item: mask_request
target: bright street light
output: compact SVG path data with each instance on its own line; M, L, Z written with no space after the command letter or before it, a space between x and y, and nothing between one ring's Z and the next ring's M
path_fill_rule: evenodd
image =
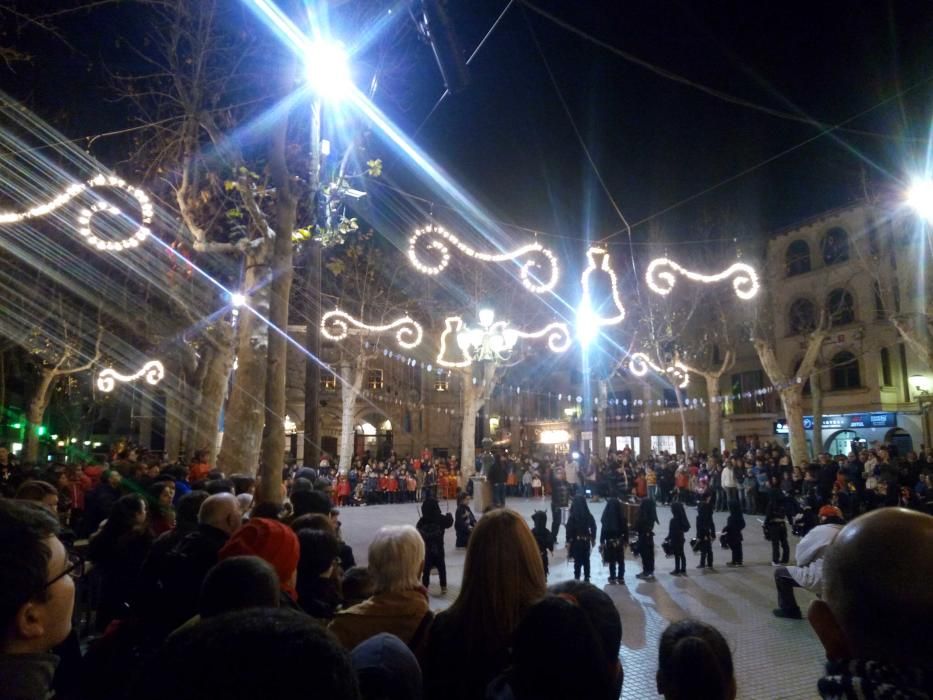
M246 298L244 294L238 292L231 294L230 298L232 306L236 308L242 307L246 302Z
M907 193L907 202L920 216L928 221L933 222L933 180L917 178L913 181L911 186Z
M577 338L582 348L586 350L589 346L596 338L599 333L599 326L592 309L588 293L584 295L576 312L576 332Z
M349 66L348 54L342 43L334 40L319 39L312 42L305 57L306 73L308 81L313 90L321 97L329 100L338 99L346 94L352 86L352 78Z

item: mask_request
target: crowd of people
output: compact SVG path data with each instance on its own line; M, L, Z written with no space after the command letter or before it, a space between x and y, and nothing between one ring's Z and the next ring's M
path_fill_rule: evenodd
M0 454L0 613L4 630L0 650L0 698L245 698L307 694L330 698L514 698L619 698L625 680L620 648L623 620L608 594L589 583L591 553L596 547L610 569L610 584L624 583L627 548L641 557L640 580L653 580L658 503L671 503L671 519L662 547L674 560L674 575L686 575L685 547L692 542L702 567L712 567L716 540L731 550L731 565L741 566L745 509L764 515L764 534L772 541L780 616L802 618L792 588L807 587L822 596L808 611L811 624L828 652L827 675L814 683L822 697L931 698L930 641L924 630L933 613L933 517L924 512L926 492L914 486L908 503L857 497L841 502L859 469L887 482L930 481L930 461L869 453L858 469L820 461L798 487L783 478L786 457L777 450L753 450L741 458L727 455L674 460L672 488L660 488L670 458L635 460L629 452L613 453L605 464L522 460L486 452L479 466L499 490L493 506L476 516L467 491L459 491L456 514L442 513L435 484L423 474L421 518L414 526L383 527L371 538L366 567L357 566L353 551L342 539L338 511L343 475L323 465L286 470L283 503L255 502L252 477L222 474L199 454L187 465L158 463L123 447L107 465L57 465L39 472ZM735 675L729 644L717 630L697 619L672 623L659 640L657 691L666 698L734 698L742 680ZM445 532L452 527L466 553L460 590L448 609L433 613L427 590L434 570L446 595ZM542 497L551 497L551 528L542 509L529 522L503 505L511 472L518 483L540 480ZM576 580L547 586L548 561L563 525ZM816 507L790 567L786 530L801 524L794 509L799 499ZM759 488L751 506L725 476L738 459ZM721 533L712 522L722 488L729 517ZM608 499L598 523L588 506L596 498ZM768 472L769 497L759 504L760 472ZM382 472L378 464L359 464L362 475ZM885 600L883 616L864 602ZM423 460L418 471L440 470L431 460ZM696 504L695 523L686 513Z

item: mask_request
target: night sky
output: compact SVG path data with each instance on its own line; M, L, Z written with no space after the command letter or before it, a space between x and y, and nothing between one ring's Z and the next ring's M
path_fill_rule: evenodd
M497 220L566 237L564 247L579 248L572 239L600 239L624 227L584 153L562 103L562 97L608 189L641 241L655 223L670 240L692 240L698 219L728 220L735 238L751 238L861 197L865 180L874 191L893 197L923 153L933 98L933 67L933 4L926 2L614 2L533 0L532 4L595 39L701 87L695 87L658 75L560 26L516 1L471 65L469 88L447 99L424 121L444 87L429 47L419 39L404 6L396 5L392 50L401 60L383 80L375 102L411 137L436 160ZM28 27L6 33L4 40L36 54L31 65L0 69L0 85L72 137L127 124L120 106L103 100L108 91L104 66L131 68L119 42L144 36L146 28L134 25L132 4L64 18L57 23L73 48ZM450 0L456 31L466 53L472 52L507 3L501 0ZM455 220L418 172L384 143L371 148L386 161L386 182L435 202L437 218ZM372 206L385 205L399 234L409 229L426 206L383 190L372 191ZM779 117L705 93L706 88L765 108L848 128L818 138L768 163L763 162L816 136L826 127ZM97 144L94 152L110 166L120 157L118 141ZM369 81L364 60L356 75L361 86ZM18 9L57 6L44 0ZM351 31L340 23L338 6L334 31Z

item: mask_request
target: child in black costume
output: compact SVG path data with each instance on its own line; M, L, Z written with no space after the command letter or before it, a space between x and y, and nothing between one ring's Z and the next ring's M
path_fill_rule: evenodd
M592 545L596 542L597 532L595 520L589 510L584 496L575 496L572 502L566 527L566 535L569 546L569 555L574 561L574 579L579 580L582 568L585 582L590 580L590 554Z
M429 584L431 568L437 568L440 581L442 595L447 593L447 582L444 543L444 531L453 526L453 516L449 513L442 515L438 502L429 496L422 506L422 516L417 523L416 527L425 542L425 559L422 580L423 585L427 588Z
M712 545L716 537L716 532L713 517L713 508L709 494L698 503L696 521L698 550L700 554L700 563L697 568L713 568L713 554Z
M455 516L456 548L465 548L468 543L469 537L476 524L476 519L469 505L470 501L469 495L465 491L460 491L457 496L457 506Z
M742 532L745 526L745 520L738 500L730 502L730 514L727 520L726 526L723 531L732 554L732 560L726 564L731 567L743 566L743 550L742 543L743 539Z
M643 570L636 578L648 580L654 580L655 553L654 548L654 526L659 523L657 515L655 501L651 499L645 499L640 504L638 518L636 525L638 536L638 552L642 559Z
M686 534L690 529L689 521L686 515L683 503L675 500L671 505L671 517L669 528L668 540L674 557L675 569L671 574L676 576L687 575L686 568L686 560L684 550Z
M772 562L774 566L789 564L789 548L787 530L787 523L790 519L786 507L786 498L780 490L775 489L771 491L771 496L766 510L765 525L772 548Z
M532 532L541 554L545 575L547 577L549 573L549 564L548 551L553 552L555 540L550 530L546 528L547 518L547 514L543 511L535 511L532 516L533 525Z
M616 497L610 497L607 501L601 520L600 545L603 561L608 564L610 573L609 584L620 583L624 585L624 552L626 543L628 539L628 524L624 514L620 500Z

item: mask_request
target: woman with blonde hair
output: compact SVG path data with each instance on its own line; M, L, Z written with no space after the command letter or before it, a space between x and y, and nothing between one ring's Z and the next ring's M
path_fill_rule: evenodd
M542 561L535 539L523 518L511 509L497 509L483 516L471 534L465 559L461 590L455 602L445 611L438 613L431 628L423 666L425 699L465 700L484 697L486 685L508 664L508 651L513 633L526 610L546 593L546 582ZM470 659L469 674L451 674L450 659Z

